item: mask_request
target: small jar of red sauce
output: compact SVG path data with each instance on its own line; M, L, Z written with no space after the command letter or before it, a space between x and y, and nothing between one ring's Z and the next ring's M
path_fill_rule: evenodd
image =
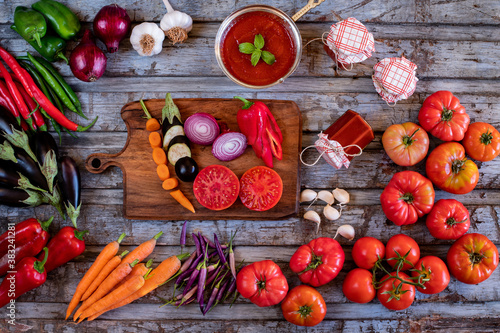
M257 89L266 88L282 82L295 71L300 61L302 49L301 35L293 20L285 13L271 6L259 5L253 5L235 11L224 20L219 29L216 37L215 46L216 58L221 69L231 80L245 87ZM270 52L274 55L276 60L271 66L261 59L256 66L252 65L250 54L240 53L239 44L244 43L254 43L255 35L262 35L265 43L262 50Z

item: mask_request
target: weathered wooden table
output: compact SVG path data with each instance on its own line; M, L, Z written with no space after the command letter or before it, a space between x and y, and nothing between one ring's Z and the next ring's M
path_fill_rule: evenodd
M324 53L321 43L315 42L305 47L300 67L285 83L262 91L247 90L232 83L218 68L213 50L215 34L221 21L231 12L255 1L213 0L203 1L171 0L174 7L193 16L195 23L186 43L173 46L165 41L162 53L154 57L139 57L126 38L118 52L110 55L105 76L95 83L83 83L74 78L66 65L57 64L81 98L85 113L91 117L99 116L98 122L89 132L79 134L77 140L64 135L61 150L75 159L81 167L83 186L83 205L79 226L90 231L86 238L87 248L82 256L51 273L43 286L21 297L17 303L17 327L8 326L1 314L0 330L31 329L37 332L128 331L227 332L306 331L284 321L279 306L260 308L241 298L230 310L227 305L219 306L204 318L195 304L181 308L159 307L157 296L170 295L171 287L165 287L133 304L104 315L98 320L78 325L63 320L66 307L78 282L103 246L125 231L128 236L122 244L128 249L148 239L159 230L165 231L152 257L158 262L176 252L182 222L126 220L122 214L122 172L114 167L99 175L90 174L83 167L84 159L92 152L116 153L124 146L127 134L119 112L123 104L142 98L163 98L166 92L172 92L174 97L229 98L236 94L249 98L294 100L300 106L303 118L303 147L313 143L318 132L326 128L349 108L361 113L376 131L376 138L360 157L356 157L349 169L336 171L323 162L314 167L301 167L302 188L322 189L345 188L351 192L352 200L337 223L350 223L356 228L356 237L371 236L387 241L391 236L401 232L411 236L420 244L423 255L436 255L444 259L451 242L435 240L428 232L423 221L404 227L396 226L385 218L379 203L379 195L394 173L405 168L395 166L384 152L380 142L381 135L389 125L409 121L417 122L419 106L428 95L438 90L450 90L459 97L473 121L485 121L500 129L500 90L499 49L500 2L496 0L431 1L427 0L326 1L298 21L304 42L320 36L338 18L357 17L375 35L376 51L370 59L354 66L353 70L335 73L332 60ZM432 297L419 294L411 308L401 312L389 312L377 300L363 306L347 301L340 290L343 278L354 265L350 253L353 243L340 238L346 254L344 269L334 281L319 289L329 306L326 319L311 331L324 332L469 331L500 332L500 271L496 270L487 281L478 285L464 285L453 278L445 291ZM287 263L297 247L316 237L313 225L298 216L278 221L190 221L188 229L210 235L216 232L227 240L232 231L238 230L236 256L249 262L271 259L279 263L292 286L300 284L297 276L290 271ZM479 163L480 179L477 188L467 195L455 196L437 190L436 198L457 198L470 209L472 222L470 231L482 233L499 245L500 158L490 162ZM417 64L419 81L414 95L390 108L376 93L371 80L372 68L378 60L394 56L405 56ZM33 3L25 0L0 0L0 44L17 55L28 51L27 43L10 30L15 6ZM159 0L149 1L119 1L119 5L125 7L134 22L159 21L166 11ZM52 208L14 209L1 206L1 233L6 230L6 222L18 222L33 215L43 220L56 213ZM97 12L107 1L65 1L88 27ZM264 1L292 15L307 1ZM338 226L333 223L322 223L319 236L333 236ZM54 232L68 223L57 217L51 228ZM422 163L409 169L424 172ZM433 139L431 149L438 143Z

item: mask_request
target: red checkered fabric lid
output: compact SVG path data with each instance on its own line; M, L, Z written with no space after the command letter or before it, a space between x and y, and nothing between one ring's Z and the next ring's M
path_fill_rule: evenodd
M374 74L372 78L376 89L383 99L389 103L394 103L400 100L405 99L412 95L415 90L418 79L415 74L417 67L415 64L403 57L399 58L394 57L392 58L386 58L379 62L374 67Z
M363 24L353 17L347 19L332 25L327 38L327 46L336 54L338 62L345 64L357 63L365 60L371 56L371 52L375 51L373 35L369 32Z

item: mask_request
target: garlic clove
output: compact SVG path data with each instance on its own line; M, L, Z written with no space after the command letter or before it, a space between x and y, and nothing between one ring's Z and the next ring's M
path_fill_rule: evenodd
M348 224L344 225L343 225L338 228L334 238L335 239L338 234L339 234L350 241L352 241L353 240L355 236L355 232L354 228L350 225L346 225Z
M316 229L316 233L318 233L319 228L321 221L319 214L314 211L307 211L304 215L304 219L309 220L317 224Z
M326 219L331 220L335 220L339 219L341 215L339 211L335 208L329 205L326 205L323 210L323 213Z
M324 201L328 204L331 205L333 204L335 200L333 195L331 192L323 190L319 192L317 197L323 201Z
M333 190L332 193L335 199L341 204L345 204L349 203L350 199L350 195L349 194L346 190L337 188Z
M302 191L300 195L300 203L305 202L313 201L317 197L317 193L314 191L309 189L305 189L307 190Z

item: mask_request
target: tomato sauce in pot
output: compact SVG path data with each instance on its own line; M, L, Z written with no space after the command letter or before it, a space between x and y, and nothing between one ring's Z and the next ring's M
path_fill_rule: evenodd
M264 86L275 82L288 74L294 63L296 56L296 48L293 41L291 33L285 26L282 20L271 13L257 11L243 14L235 19L222 37L221 57L225 67L235 78L247 84L259 86ZM248 42L253 44L255 36L259 34L263 36L265 43L262 50L271 52L275 56L276 60L274 64L268 65L261 58L255 68L251 63L251 55L239 52L239 44Z

